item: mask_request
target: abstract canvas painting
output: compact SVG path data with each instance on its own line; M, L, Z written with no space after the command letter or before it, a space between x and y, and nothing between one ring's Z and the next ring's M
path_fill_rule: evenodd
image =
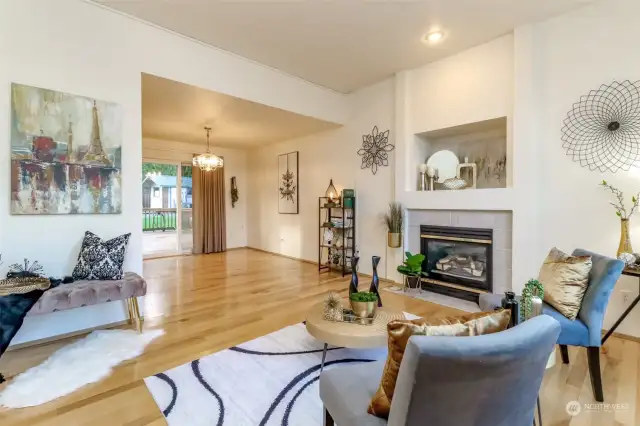
M49 214L110 214L121 213L121 158L122 140L121 107L117 104L30 86L12 84L11 157L11 213L16 215Z
M279 179L278 190L279 194L278 201L279 213L286 214L299 214L298 203L299 194L298 173L298 151L286 154L278 155L278 171Z

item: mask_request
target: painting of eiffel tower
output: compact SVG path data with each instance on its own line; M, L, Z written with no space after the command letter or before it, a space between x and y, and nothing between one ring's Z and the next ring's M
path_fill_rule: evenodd
M40 88L16 84L12 84L11 157L11 214L112 214L121 212L121 196L122 130L121 107L117 104Z
M96 105L96 101L94 100L92 111L92 129L90 143L88 151L85 154L83 159L85 164L101 164L111 166L111 163L106 154L103 148L101 139L100 138L100 129L97 106Z

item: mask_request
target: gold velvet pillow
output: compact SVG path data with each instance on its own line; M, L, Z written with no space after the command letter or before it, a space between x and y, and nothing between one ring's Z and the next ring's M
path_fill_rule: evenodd
M571 320L575 320L579 312L584 295L588 286L588 279L592 264L591 256L571 256L555 248L551 249L540 270L538 280L544 285L544 301L555 308L563 315Z
M453 317L448 317L433 319L400 320L390 322L387 327L388 331L388 355L378 390L372 399L368 408L370 414L383 418L388 418L392 399L401 363L409 338L414 335L437 336L472 336L495 333L507 329L510 317L510 310L498 310L498 311L469 314Z

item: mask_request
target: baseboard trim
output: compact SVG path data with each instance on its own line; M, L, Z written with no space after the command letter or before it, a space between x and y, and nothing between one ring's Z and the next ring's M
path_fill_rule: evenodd
M315 265L318 265L318 262L286 255L279 253L266 250L249 246L245 248L252 250L277 256L282 257L293 260L295 260ZM379 277L379 281L389 283L395 284L399 284L393 280L385 278ZM366 273L358 272L358 275L361 276L372 278L372 275Z
M178 253L172 254L162 255L150 257L143 257L143 261L152 260L163 259L177 257L198 256L202 255L211 254L218 254L216 253L204 253L200 254L186 253ZM237 247L228 248L224 251L218 253L223 253L225 252L244 249L249 248L246 246L239 246Z
M638 343L640 343L640 337L638 337L621 333L615 332L613 332L611 336L611 337L615 337L624 340L632 341ZM603 330L602 335L604 336L608 331L609 330Z
M44 345L60 340L85 335L97 330L109 329L123 326L124 325L131 325L128 319L126 320L110 323L99 326L83 329L67 333L27 342L9 346L6 351L7 352Z
M318 263L314 261L309 260L286 255L279 253L258 248L249 246L245 248L252 250L277 256L285 258L292 260L295 260L310 264L317 265Z

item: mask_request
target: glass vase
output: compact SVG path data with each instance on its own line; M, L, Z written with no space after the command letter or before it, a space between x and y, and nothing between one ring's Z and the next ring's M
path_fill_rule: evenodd
M621 253L633 253L633 251L630 240L629 227L629 219L621 219L621 232L619 246L617 252L617 257L619 257Z

